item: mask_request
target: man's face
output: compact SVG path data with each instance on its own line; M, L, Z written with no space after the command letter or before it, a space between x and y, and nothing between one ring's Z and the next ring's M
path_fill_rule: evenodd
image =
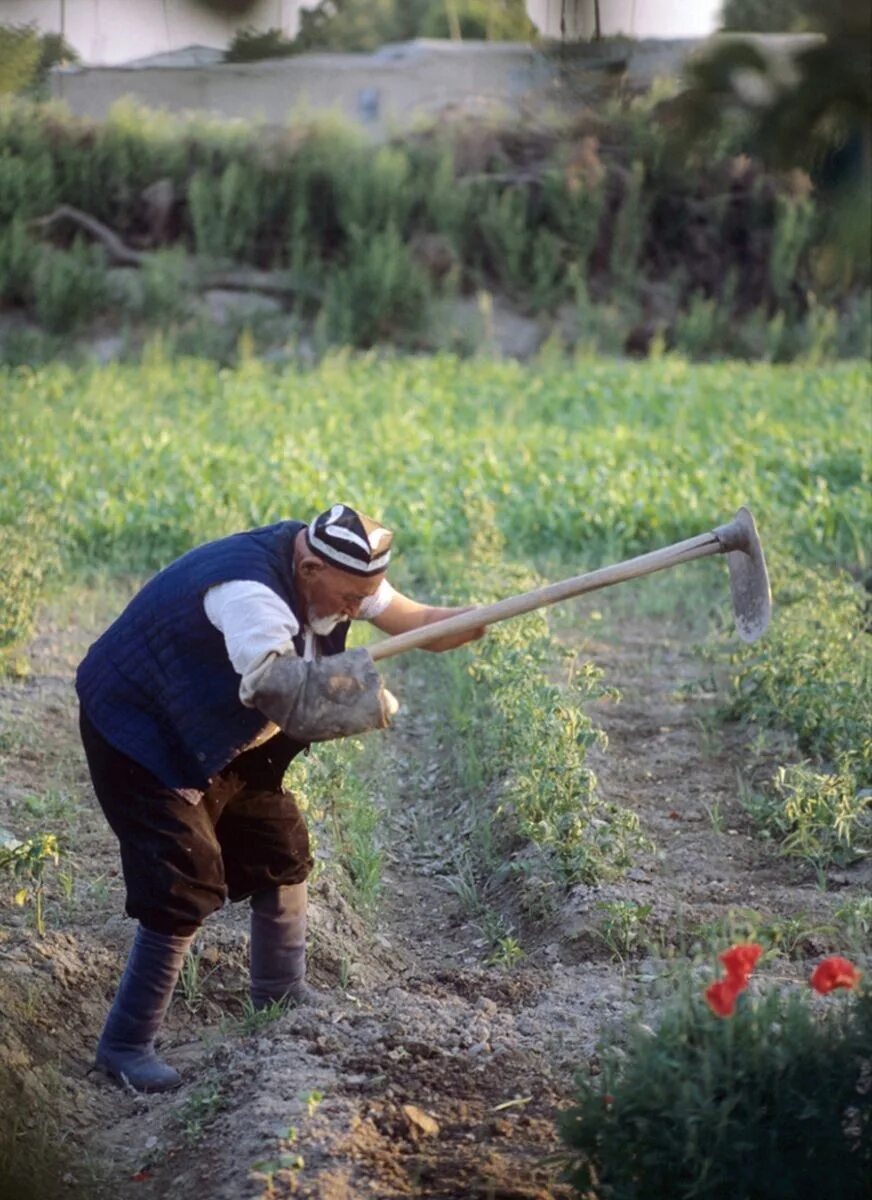
M298 573L306 609L306 620L313 632L320 636L326 636L339 623L356 617L362 603L376 592L385 576L384 572L368 577L358 576L325 563L314 556L307 556L300 565Z

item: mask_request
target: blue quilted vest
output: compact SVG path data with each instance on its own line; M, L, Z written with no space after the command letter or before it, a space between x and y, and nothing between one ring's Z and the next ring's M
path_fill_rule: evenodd
M191 550L152 578L90 649L77 670L76 687L84 712L106 741L156 775L166 786L182 791L206 789L211 778L262 732L269 722L258 710L242 706L238 695L240 680L228 657L222 634L208 621L203 603L208 588L232 580L250 580L266 584L286 602L302 626L293 580L293 542L303 523L287 521L223 538ZM349 623L341 623L329 636L317 639L320 654L329 655L343 651ZM303 634L294 639L298 654L303 654Z

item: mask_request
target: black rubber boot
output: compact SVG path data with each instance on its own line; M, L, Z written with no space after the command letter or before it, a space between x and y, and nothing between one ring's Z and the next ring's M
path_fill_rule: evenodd
M284 885L256 893L251 897L250 952L251 998L254 1009L261 1010L273 1003L286 1001L292 1004L318 1004L322 998L307 985L305 980L306 968L307 887L305 881L294 885Z
M97 1049L96 1065L114 1078L141 1092L161 1092L178 1087L181 1082L179 1074L156 1056L154 1041L170 1003L182 964L193 937L160 934L140 926Z

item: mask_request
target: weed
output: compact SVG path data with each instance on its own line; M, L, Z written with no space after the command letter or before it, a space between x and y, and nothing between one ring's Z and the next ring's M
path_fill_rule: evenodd
M596 907L604 914L596 931L611 951L614 958L623 963L644 946L647 933L646 923L653 910L653 904L640 904L634 901L599 902Z
M468 856L464 856L459 862L456 874L448 877L446 883L451 892L456 895L464 913L469 916L476 916L482 912L485 906L479 883L472 863Z
M720 801L716 800L708 801L703 800L702 805L705 812L708 818L712 831L718 834L723 834L725 827L725 816Z
M179 1129L182 1140L188 1146L193 1146L202 1138L208 1127L227 1105L227 1097L218 1083L208 1082L194 1088L174 1113L174 1121Z
M40 834L21 842L4 845L0 850L0 872L7 871L16 883L23 884L15 892L14 903L23 907L32 897L35 910L35 925L39 936L45 936L44 896L45 892L45 870L48 863L60 864L61 850L56 834Z
M847 900L834 911L835 919L843 924L848 944L863 953L869 953L872 937L872 896L866 895Z
M487 965L509 969L517 964L524 956L524 950L514 936L507 934L500 937L487 959Z
M372 912L377 906L382 884L382 852L377 836L381 821L380 811L372 799L368 782L358 771L363 745L359 740L349 739L344 744L326 747L317 759L296 760L291 772L291 778L305 805L317 822L325 826L333 846L332 856L342 869L345 888L352 903L361 912Z
M204 1003L203 985L205 981L201 970L203 958L201 953L191 950L184 959L179 976L179 985L183 1001L189 1012L194 1014L201 1010Z
M343 955L340 960L338 975L338 984L341 991L348 992L351 983L352 971L352 964L350 959L347 955Z
M287 1013L287 1005L281 1001L274 1001L261 1008L255 1008L250 998L246 997L243 1003L242 1010L240 1017L228 1023L228 1028L242 1036L251 1036L268 1027Z

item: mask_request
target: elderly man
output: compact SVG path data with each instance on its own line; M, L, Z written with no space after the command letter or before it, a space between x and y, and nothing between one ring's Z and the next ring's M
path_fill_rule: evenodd
M126 912L140 922L129 959L99 1043L96 1065L139 1091L163 1091L179 1085L179 1074L157 1057L153 1045L193 936L204 920L227 900L250 898L251 999L257 1009L276 1001L304 1002L313 997L305 982L306 878L312 866L305 820L282 783L289 762L310 743L386 727L397 703L383 686L366 649L344 650L350 619L366 619L390 635L420 627L462 610L420 604L393 589L386 578L393 534L347 505L337 504L310 522L286 521L224 538L189 551L150 580L88 652L77 673L81 734L97 799L119 842L127 893ZM446 650L480 635L480 631L432 643L429 649Z

